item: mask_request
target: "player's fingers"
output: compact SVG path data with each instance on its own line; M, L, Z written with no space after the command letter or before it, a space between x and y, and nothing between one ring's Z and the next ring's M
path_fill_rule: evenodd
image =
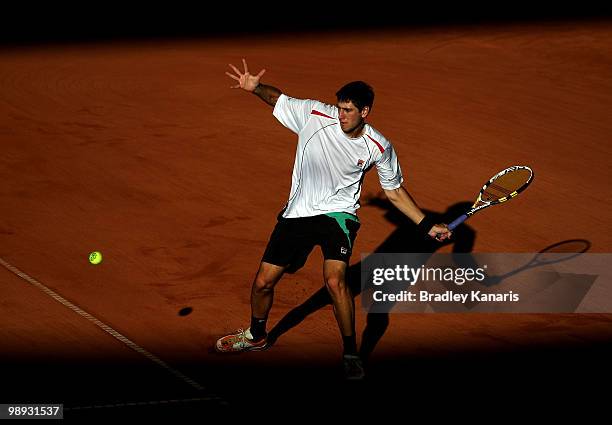
M250 72L248 70L248 66L245 59L243 57L242 60L244 68L244 72L246 73Z
M228 64L239 76L243 74L232 64Z
M451 232L447 231L439 233L437 233L435 235L435 239L440 242L450 238Z
M237 81L240 81L240 78L228 72L225 72L226 75L233 79Z
M261 78L264 74L266 71L266 69L263 69L258 73L257 78Z

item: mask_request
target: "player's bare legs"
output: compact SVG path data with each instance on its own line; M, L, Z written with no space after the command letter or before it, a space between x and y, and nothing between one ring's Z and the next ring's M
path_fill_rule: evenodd
M362 362L357 354L356 343L356 339L354 327L355 318L354 309L354 302L350 288L346 282L345 277L347 265L345 262L337 260L325 260L324 265L324 276L325 284L330 294L332 300L334 312L343 340L344 348L343 361L345 377L351 380L361 380L364 376L364 372Z
M274 288L284 273L285 267L279 266L264 262L262 262L252 285L251 298L251 308L253 317L262 319L267 317L273 302Z
M252 285L251 300L252 311L251 324L249 328L242 328L217 340L215 347L218 352L227 353L232 353L265 349L267 347L266 328L267 316L272 306L273 298L273 288L283 275L285 268L264 262L262 262Z
M347 266L345 262L337 260L324 260L324 281L332 299L334 314L343 337L347 336L354 335L354 301L350 289L346 283L345 278L345 274Z

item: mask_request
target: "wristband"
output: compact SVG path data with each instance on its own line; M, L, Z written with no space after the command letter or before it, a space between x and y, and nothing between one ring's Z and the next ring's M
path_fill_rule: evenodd
M427 235L431 229L435 224L435 223L432 217L428 215L427 215L417 224L417 229L420 234Z

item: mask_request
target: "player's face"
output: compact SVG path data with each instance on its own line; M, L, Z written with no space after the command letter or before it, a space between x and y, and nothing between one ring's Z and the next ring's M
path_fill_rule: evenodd
M337 105L339 113L339 119L342 130L349 135L354 132L362 126L363 122L369 111L367 106L360 111L357 108L351 101L346 102L340 101Z

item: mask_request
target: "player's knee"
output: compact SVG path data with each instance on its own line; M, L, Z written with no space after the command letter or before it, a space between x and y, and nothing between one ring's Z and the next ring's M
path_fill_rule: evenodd
M272 291L275 285L276 281L273 279L269 277L267 277L263 275L259 275L255 278L254 285L254 290L258 292L267 292Z
M325 279L325 283L329 291L333 294L338 294L343 292L347 290L347 286L345 280L338 276L327 276Z

